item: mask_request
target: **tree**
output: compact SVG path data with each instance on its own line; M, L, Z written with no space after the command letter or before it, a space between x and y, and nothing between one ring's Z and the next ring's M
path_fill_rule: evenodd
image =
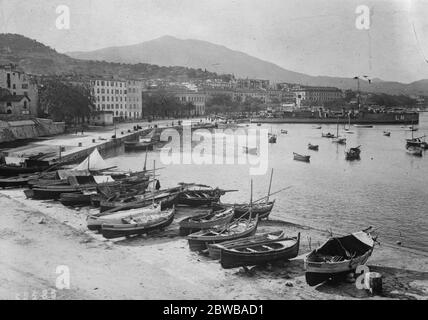
M89 87L82 85L73 85L69 83L63 82L56 78L51 79L42 80L39 95L39 112L40 112L51 117L56 121L64 121L68 123L76 122L84 122L94 108L94 102Z

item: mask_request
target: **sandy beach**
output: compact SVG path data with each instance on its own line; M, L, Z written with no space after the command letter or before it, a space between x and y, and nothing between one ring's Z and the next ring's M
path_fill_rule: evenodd
M0 228L0 249L3 254L0 271L0 299L43 299L42 292L54 292L49 298L58 299L362 299L428 299L428 256L424 253L382 244L376 248L368 263L370 270L380 272L383 276L383 296L372 297L364 290L357 289L354 283L325 284L311 288L304 281L303 255L309 252L309 238L312 249L327 239L329 233L306 227L275 220L261 223L258 230L262 232L280 227L292 236L301 231L300 256L291 261L278 263L264 267L254 267L249 272L239 269L223 270L219 263L189 250L186 238L178 236L178 221L184 217L182 212L190 212L179 208L175 222L165 231L154 235L112 242L104 239L100 235L87 231L85 220L91 209L74 210L53 202L27 200L21 190L2 190L0 194L2 224ZM57 266L67 266L70 276L70 289L57 289L56 283L61 274Z

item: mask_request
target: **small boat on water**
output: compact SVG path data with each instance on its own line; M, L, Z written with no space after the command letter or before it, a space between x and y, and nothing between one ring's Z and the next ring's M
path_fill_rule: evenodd
M318 151L319 149L319 145L312 145L310 142L308 145L308 149L315 151Z
M423 137L413 138L413 137L410 139L406 139L406 147L416 147L424 149L428 149L428 143L424 140L421 139L425 139L425 136L421 136Z
M230 222L234 216L234 208L229 208L224 210L214 211L209 213L187 218L179 222L180 230L180 235L185 236L198 231L208 229L219 226L223 226Z
M301 155L297 153L292 152L294 153L293 154L294 160L299 161L306 162L310 162L310 156L308 155Z
M213 243L218 243L226 241L238 239L250 236L256 233L258 222L258 216L250 219L245 220L241 219L228 224L226 226L213 228L208 230L204 230L196 233L191 234L187 237L190 249L190 250L195 251L201 251L207 249L207 245Z
M131 217L122 219L122 223L118 224L102 224L101 229L101 233L105 238L109 239L122 237L126 237L144 234L154 231L163 229L170 225L173 222L175 213L175 206L174 208L165 210L155 214L149 215L143 215L136 217Z
M222 267L226 269L247 266L260 265L281 260L288 260L298 256L300 241L300 233L298 233L297 237L283 238L271 242L257 243L253 244L249 243L241 246L236 246L232 248L221 248L220 261Z
M273 135L270 135L268 139L268 142L271 143L276 143L277 141L277 137L274 133Z
M338 139L334 139L332 142L334 143L341 144L341 145L346 144L347 139L345 138L336 138Z
M357 266L365 264L373 252L375 242L369 232L370 228L365 230L342 237L333 237L329 239L318 248L311 252L304 260L306 282L311 286L320 284L330 279L341 277L355 270Z
M144 141L125 141L124 143L125 151L152 151L156 142L151 142L153 141L148 142Z
M423 153L423 152L422 148L416 147L408 147L407 149L406 147L406 152L410 155L420 157L422 157Z
M391 136L391 132L387 131L385 131L384 130L383 135L389 137Z
M120 211L113 212L109 214L101 216L92 215L87 217L87 226L89 230L100 230L103 223L104 224L121 224L123 221L123 219L133 218L137 218L140 216L157 214L161 214L161 206L156 204L145 207Z
M257 123L257 126L261 126L261 123Z
M360 159L361 147L362 146L357 146L359 147L351 148L347 151L345 151L345 156L346 160L352 161L353 160L358 160Z
M359 128L373 128L373 125L358 124L354 124L353 126Z
M288 134L288 131L284 129L281 129L280 133L281 131L281 134Z
M322 126L315 126L314 129L322 129Z
M220 258L221 249L232 249L238 247L245 246L251 244L261 244L267 242L271 242L279 240L284 237L284 230L277 230L275 231L258 234L252 236L239 239L235 240L232 240L220 243L208 244L208 249L209 257L216 260Z
M257 155L258 153L258 148L256 147L251 148L251 147L244 146L243 148L243 152L248 154Z
M329 132L325 134L323 133L322 132L322 137L327 138L335 138L335 135Z

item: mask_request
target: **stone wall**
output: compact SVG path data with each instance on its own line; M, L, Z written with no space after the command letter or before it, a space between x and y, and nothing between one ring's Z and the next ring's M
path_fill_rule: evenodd
M29 120L7 121L0 121L0 143L13 141L23 139L30 139L39 137L44 136L57 135L65 132L65 123L61 122L54 122L48 119L41 119L37 118Z

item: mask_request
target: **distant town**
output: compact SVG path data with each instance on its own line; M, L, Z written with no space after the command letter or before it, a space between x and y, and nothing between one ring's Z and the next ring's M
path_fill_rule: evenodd
M343 110L348 109L357 110L364 106L369 109L384 110L416 110L425 108L428 100L426 96L394 96L383 94L375 94L357 91L357 77L356 80L356 90L343 90L333 87L317 87L277 82L261 79L236 78L232 76L223 76L216 79L199 79L180 82L161 79L129 79L113 77L92 77L78 78L70 76L44 76L27 74L18 65L9 64L0 66L0 120L18 120L40 117L68 123L87 123L93 125L111 125L117 122L145 119L150 121L159 118L203 117L221 114L242 114L255 117L265 116L270 117L281 112L309 110ZM81 100L83 104L87 101L87 106L76 106L77 95L64 109L70 108L69 112L55 112L55 104L67 103L63 96L68 96L67 89L71 90L75 88L86 89L87 100ZM50 92L46 92L52 83L63 84L63 92L56 87ZM81 89L79 95L86 95Z

